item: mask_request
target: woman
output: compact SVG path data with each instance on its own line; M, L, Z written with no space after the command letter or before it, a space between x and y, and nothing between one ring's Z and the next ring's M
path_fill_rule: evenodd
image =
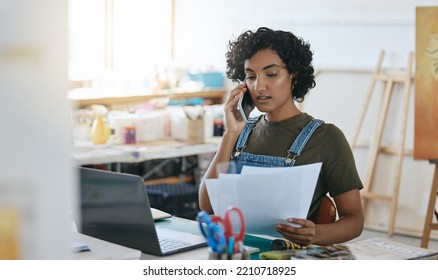
M226 130L219 148L204 178L217 178L216 170L218 165L233 160L236 164L239 171L244 164L269 167L280 166L294 166L322 162L321 170L307 219L289 218L288 221L301 226L296 227L285 224L278 224L276 230L292 242L303 245L315 244L324 245L346 242L360 235L363 229L364 221L359 190L363 187L355 166L353 154L343 133L335 126L316 119L298 109L294 101L302 102L309 90L315 86L310 45L289 32L272 30L267 28L260 28L256 31L246 31L234 41L230 41L226 55L227 61L227 77L235 82L240 81L240 85L232 89L225 105L225 116ZM318 224L316 214L327 193L330 195L336 204L338 220L325 224ZM237 108L238 100L245 94L250 94L254 106L264 114L245 122ZM200 208L211 213L212 209L204 182L201 182L199 197Z

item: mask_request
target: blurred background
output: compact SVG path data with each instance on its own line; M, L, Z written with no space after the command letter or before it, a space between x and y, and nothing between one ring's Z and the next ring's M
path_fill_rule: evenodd
M3 130L0 137L0 249L6 258L47 259L69 258L71 222L78 219L78 198L73 154L76 141L91 141L91 127L98 107L92 105L102 105L107 123L121 114L144 113L147 120L161 118L165 108L168 122L177 122L181 115L180 107L188 100L202 105L209 113L205 136L214 137L214 121L221 118L221 105L233 84L224 77L227 42L248 29L256 29L261 26L291 31L310 43L313 51L317 85L300 106L304 112L340 127L348 139L352 138L380 51L385 50L383 68L401 72L407 67L409 53L415 51L415 7L436 5L436 1L378 0L327 1L319 0L304 1L274 0L269 2L257 0L165 0L155 1L131 0L0 0L0 126ZM411 91L407 121L406 139L395 228L396 232L416 236L421 236L434 167L426 160L414 160L412 151L414 143L414 95ZM377 94L372 100L359 137L359 145L354 151L361 176L365 176L370 144L373 140L380 101ZM382 141L384 146L395 146L400 140L402 86L396 84ZM374 182L374 190L390 195L394 182L396 159L393 152L379 157ZM372 201L367 216L367 227L384 231L388 229L389 205L379 201ZM186 140L183 132L170 129L156 134L152 131L138 142L169 138ZM133 101L125 102L124 97L134 97ZM377 85L377 92L383 91L383 86ZM183 100L174 94L186 94Z

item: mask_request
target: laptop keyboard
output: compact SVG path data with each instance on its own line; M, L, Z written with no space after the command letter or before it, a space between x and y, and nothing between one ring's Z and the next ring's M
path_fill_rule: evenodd
M165 238L159 238L160 248L161 246L162 251L164 251L164 252L173 250L178 249L182 247L185 247L190 244L190 243L183 241Z
M147 185L146 188L148 193L163 195L168 196L180 194L184 194L197 193L198 189L192 184L184 183L180 184L165 184Z

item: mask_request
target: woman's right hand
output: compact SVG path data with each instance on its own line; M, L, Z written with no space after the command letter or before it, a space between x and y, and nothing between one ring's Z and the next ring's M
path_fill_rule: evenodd
M231 90L224 106L224 116L226 129L221 141L221 143L213 159L208 168L200 185L199 192L199 205L201 209L209 213L213 213L213 211L205 183L205 179L214 178L218 178L217 168L218 164L229 162L237 140L246 123L242 117L238 109L238 100L247 90L246 84L242 83Z
M225 116L225 124L227 133L233 133L240 134L246 124L245 120L242 117L238 109L238 102L239 100L247 90L246 83L243 83L232 89L225 104L224 110Z

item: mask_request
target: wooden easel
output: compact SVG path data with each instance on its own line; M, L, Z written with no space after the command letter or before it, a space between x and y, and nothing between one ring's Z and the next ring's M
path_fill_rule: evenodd
M438 193L438 160L434 160L430 162L435 164L435 170L433 180L430 197L427 211L426 216L423 232L421 243L421 247L425 248L429 247L428 246L431 230L438 230L438 223L433 223L433 216L435 209L436 197L437 199Z
M403 161L406 130L410 90L411 88L412 75L413 53L411 52L408 57L408 65L406 70L402 73L384 73L382 70L382 64L385 52L381 51L377 64L373 72L371 82L369 85L365 100L363 104L359 115L359 119L357 124L350 144L351 148L354 149L368 108L369 102L374 91L376 83L379 81L385 84L384 90L381 98L381 105L376 128L376 133L369 148L369 159L367 165L364 181L364 189L361 193L363 205L365 215L369 200L377 200L389 202L391 205L390 218L388 228L389 237L393 235L395 222L401 173ZM394 185L391 195L386 195L373 192L372 185L375 173L375 168L379 153L388 152L387 148L381 146L381 141L385 125L394 86L397 83L404 84L403 97L403 103L400 136L400 141L395 149L397 160Z

